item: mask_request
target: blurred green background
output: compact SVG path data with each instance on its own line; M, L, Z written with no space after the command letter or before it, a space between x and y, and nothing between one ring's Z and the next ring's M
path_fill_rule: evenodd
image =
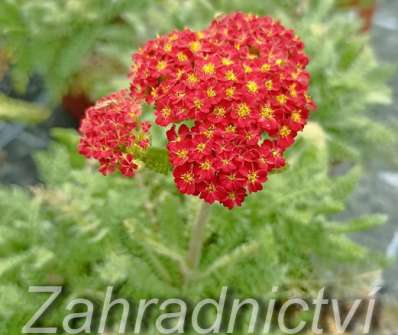
M281 286L280 302L292 295L310 296L326 285L330 295L341 297L365 297L373 286L383 283L374 333L393 334L398 325L394 317L398 311L398 265L394 259L398 249L398 198L397 113L398 79L396 72L398 53L398 3L394 1L272 0L267 1L249 0L59 0L1 0L0 5L0 218L0 331L5 334L20 334L20 329L44 299L27 293L28 286L34 284L62 284L68 289L61 302L62 307L75 297L82 296L101 301L107 285L115 285L118 295L132 298L185 296L192 299L217 295L223 285L228 285L240 296L267 296L273 286ZM76 153L77 134L75 130L87 107L100 97L122 87L128 87L127 75L132 53L148 40L176 28L202 29L217 15L236 10L272 16L295 29L304 42L311 61L309 69L312 75L311 94L319 106L307 128L289 154L289 168L282 173L273 175L263 191L250 197L243 207L233 211L216 206L206 233L205 248L198 276L188 285L183 285L181 264L186 252L191 227L199 202L179 195L170 176L161 176L142 170L133 181L119 176L103 177L95 171L95 164L86 161ZM64 307L51 312L42 323L49 325L62 325ZM330 333L335 332L327 314L323 321ZM292 320L309 317L304 315L291 315ZM155 130L155 140L164 135Z

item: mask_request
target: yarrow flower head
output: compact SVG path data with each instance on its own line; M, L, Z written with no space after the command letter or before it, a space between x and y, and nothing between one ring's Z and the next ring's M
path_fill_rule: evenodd
M150 41L133 56L133 65L129 75L131 82L131 96L134 101L144 101L155 106L156 124L170 128L167 132L169 157L176 185L182 193L196 195L210 203L217 201L230 208L240 205L249 193L261 190L270 172L286 165L283 156L286 149L292 145L298 132L302 130L307 121L310 111L316 107L308 93L310 75L305 69L308 63L302 42L294 33L269 17L262 17L241 13L235 13L215 19L208 28L200 32L194 32L188 29L173 32ZM189 120L193 126L189 127L183 123Z
M149 134L150 124L139 120L141 113L141 107L129 93L128 89L124 89L99 100L95 105L87 110L85 118L80 127L81 139L79 145L79 152L89 158L97 159L100 163L100 172L106 175L118 169L124 175L130 177L134 175L138 167L135 159L149 148L150 142Z

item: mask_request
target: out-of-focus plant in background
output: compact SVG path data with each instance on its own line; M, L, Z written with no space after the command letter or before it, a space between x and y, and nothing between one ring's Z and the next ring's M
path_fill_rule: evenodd
M185 295L192 299L219 294L220 287L227 284L242 296L259 296L268 294L273 286L280 286L285 294L310 295L325 285L336 291L344 287L351 294L366 295L377 277L383 262L375 253L353 242L346 234L368 229L384 222L384 215L372 215L345 221L335 217L343 211L361 173L361 164L377 151L389 156L397 142L395 125L384 124L370 112L371 105L391 103L391 92L385 83L392 69L377 61L366 34L361 31L362 23L342 8L341 3L330 0L287 1L227 0L134 0L66 0L58 1L2 0L0 4L0 74L9 78L17 92L23 92L34 75L40 77L46 89L36 106L0 95L0 120L34 122L45 120L55 106L62 104L75 118L81 118L85 107L100 97L128 84L126 73L131 63L131 53L158 34L188 26L193 29L202 29L216 15L237 10L272 16L295 29L304 42L311 59L309 70L312 74L311 93L318 106L309 125L289 156L289 167L281 174L272 175L264 191L252 196L242 208L230 212L217 206L208 227L199 277L186 288L181 285L181 258L185 256L189 233L198 204L197 200L180 196L169 177L141 171L133 181L118 176L102 177L76 153L76 135L74 130L52 130L54 141L49 151L36 156L43 185L30 188L0 187L0 332L12 335L20 334L21 327L43 299L28 294L27 287L32 284L64 284L68 291L61 301L64 307L73 297L84 296L100 301L107 285L115 285L118 296L128 296L133 299ZM44 324L61 324L63 307L48 315ZM331 169L341 161L350 163L347 173L332 177ZM360 292L360 273L376 273ZM160 141L162 134L155 128L155 141Z

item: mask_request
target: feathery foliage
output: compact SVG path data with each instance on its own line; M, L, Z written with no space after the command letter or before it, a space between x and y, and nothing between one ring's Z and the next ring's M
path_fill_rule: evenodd
M132 180L116 176L104 177L94 172L92 163L82 164L72 145L76 137L72 133L57 132L58 141L49 152L40 153L37 157L44 185L28 190L16 187L0 189L0 313L1 317L0 330L11 335L19 334L21 328L43 301L43 296L26 292L28 285L63 285L65 290L59 305L48 314L42 324L48 326L61 325L68 300L78 297L87 297L101 304L107 285L115 286L114 294L137 301L141 298L186 296L192 301L205 297L218 297L223 286L228 286L239 296L268 297L273 286L279 286L284 294L312 294L335 278L329 274L341 263L352 269L356 264L368 269L379 266L368 250L351 241L347 234L382 223L384 217L376 216L336 223L335 214L344 210L344 204L355 186L360 173L356 167L344 175L332 178L328 174L328 162L325 134L317 124L309 124L289 158L289 166L283 173L272 175L264 190L250 197L242 208L231 211L216 205L206 230L205 247L198 274L188 283L183 280L186 269L185 260L192 223L199 204L197 198L180 196L170 177L142 170Z

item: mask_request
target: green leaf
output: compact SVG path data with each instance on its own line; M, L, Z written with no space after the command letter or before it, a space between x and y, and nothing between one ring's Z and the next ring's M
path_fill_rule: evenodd
M43 121L47 119L52 111L44 107L31 103L15 99L10 98L0 94L0 119L8 121L16 122L31 123L38 123Z
M344 234L356 232L365 231L376 227L384 224L387 220L387 216L379 214L370 215L363 217L354 219L346 222L325 227L330 233Z
M75 168L82 168L85 164L85 160L83 156L78 153L77 149L79 141L79 137L78 133L74 130L62 128L51 128L51 136L59 143L65 146L68 152L71 161L71 165Z
M362 170L360 166L356 166L351 169L348 173L342 176L335 178L332 189L332 193L334 197L338 200L342 201L346 201L350 195L351 195L355 188L358 183L360 177L362 173Z
M141 156L138 158L144 162L146 167L151 170L165 175L169 173L171 169L170 162L169 163L168 153L166 149L151 147L153 148L150 148Z
M58 142L63 144L68 147L76 147L79 141L79 137L76 131L70 129L62 128L58 128L56 127L51 129L51 136Z
M15 255L11 257L5 258L0 259L0 278L10 271L14 270L14 269L18 268L19 265L26 260L31 256L31 255L27 253L25 254Z

